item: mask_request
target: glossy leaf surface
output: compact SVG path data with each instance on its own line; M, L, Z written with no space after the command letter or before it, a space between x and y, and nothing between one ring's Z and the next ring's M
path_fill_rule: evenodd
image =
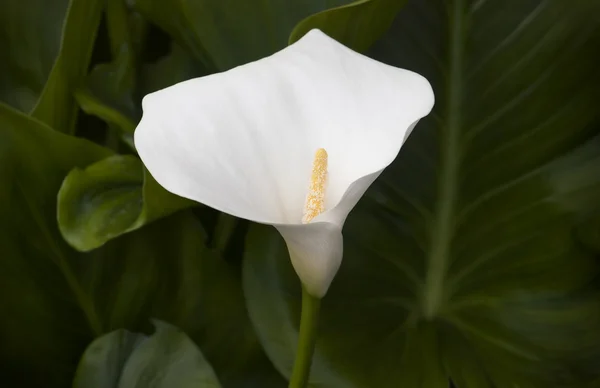
M111 239L137 229L154 220L171 214L181 209L192 206L194 203L169 193L160 186L156 182L144 168L139 158L129 155L114 155L84 169L76 169L70 172L65 179L58 194L58 221L62 235L76 250L87 251L99 247Z
M196 387L217 388L221 386L214 372L200 351L183 331L169 324L159 321L154 321L155 331L151 336L120 330L114 331L95 340L87 349L79 365L73 388L125 388L144 387L167 388L173 387L190 388Z

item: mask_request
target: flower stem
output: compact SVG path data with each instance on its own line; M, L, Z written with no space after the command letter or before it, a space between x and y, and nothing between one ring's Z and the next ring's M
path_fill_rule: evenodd
M289 384L289 388L303 388L307 387L317 335L318 320L321 300L309 294L303 286L302 291L302 305L298 343L295 362Z

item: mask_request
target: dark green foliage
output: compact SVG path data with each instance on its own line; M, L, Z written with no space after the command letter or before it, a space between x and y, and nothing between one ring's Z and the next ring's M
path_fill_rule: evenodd
M351 215L344 230L346 256L323 306L311 386L323 388L448 388L498 388L595 387L600 380L600 301L598 290L600 235L600 135L598 118L600 95L600 1L550 0L6 0L0 1L0 317L0 385L4 387L147 387L139 371L152 372L155 386L173 387L284 388L292 365L298 329L300 290L283 241L274 228L242 222L166 192L150 176L135 153L131 136L141 115L141 97L183 80L225 70L271 54L318 27L343 43L378 60L423 74L433 85L437 103L432 114L422 120L397 159L369 191Z

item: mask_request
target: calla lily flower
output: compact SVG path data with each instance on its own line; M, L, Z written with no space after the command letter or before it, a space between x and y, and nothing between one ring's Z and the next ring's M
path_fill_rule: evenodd
M419 120L430 112L435 101L430 83L418 74L378 62L351 50L318 30L312 30L295 43L269 57L224 72L186 81L148 95L143 100L143 117L134 134L135 145L142 160L153 177L168 191L240 218L274 226L285 239L293 266L308 293L319 298L325 295L341 263L343 251L342 228L348 215L371 184L395 158L406 139Z

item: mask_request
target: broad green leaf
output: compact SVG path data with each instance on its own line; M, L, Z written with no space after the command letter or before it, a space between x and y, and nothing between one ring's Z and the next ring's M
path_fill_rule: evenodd
M92 333L101 331L101 323L90 297L77 277L73 263L79 259L62 239L56 226L56 194L65 175L71 168L85 166L109 155L108 151L89 142L62 134L4 105L0 105L0 293L0 316L4 317L0 322L0 364L4 366L13 365L7 372L16 373L14 386L67 386L71 377L73 356L78 354ZM36 372L23 374L23 370Z
M185 333L170 324L154 320L155 333L148 337L142 334L132 333L125 330L116 330L97 339L88 347L81 360L73 386L75 388L131 388L140 387L169 388L173 387L190 388L202 387L213 388L221 387L215 373L200 351Z
M137 330L152 316L178 326L196 342L216 372L223 386L227 388L278 388L286 386L265 355L255 335L246 311L238 267L229 264L205 246L206 234L198 221L187 212L182 212L111 241L87 255L87 265L80 269L80 277L94 299L106 331L121 328Z
M56 224L54 211L56 194L49 194L41 184L34 189L29 187L27 193L0 190L2 202L0 224L2 251L0 258L0 294L12 296L0 299L0 315L11 318L0 322L0 362L11 369L6 378L20 388L35 387L61 388L69 385L77 360L94 335L120 328L139 330L150 317L156 317L181 327L200 345L226 388L278 388L286 386L264 354L247 316L237 268L210 252L205 246L206 235L199 223L187 212L172 216L114 240L85 255L75 253L61 238ZM33 174L24 166L15 172L32 176L40 183L53 176L50 164L40 151L37 158L32 158L40 175ZM43 212L39 217L19 202L31 195L40 200L32 203L32 211ZM54 145L59 153L60 147L45 138L37 147L42 151ZM5 178L13 176L2 174L2 188L16 186ZM36 220L44 222L44 231L37 229ZM2 150L0 154L4 163L10 155ZM60 185L59 177L54 183L54 193ZM93 332L86 314L93 318ZM54 255L58 255L63 261L55 262Z
M351 3L317 13L306 18L296 25L290 36L290 43L295 42L312 29L317 28L323 31L328 35L357 51L361 52L366 50L389 29L396 15L407 1L401 0L359 0Z
M73 384L74 388L81 387L112 388L118 386L120 378L124 370L125 365L133 352L137 350L138 346L145 341L147 341L147 336L140 333L133 333L123 329L119 329L104 335L94 340L86 349L79 363Z
M173 195L161 187L146 170L138 157L129 155L114 155L83 169L74 169L66 177L58 194L58 222L61 233L67 242L79 251L87 251L97 248L111 239L139 228L150 222L171 214L181 209L195 205L192 201Z
M51 127L67 133L73 132L77 116L77 106L73 94L87 72L94 44L104 5L104 0L71 0L64 19L59 52L40 96L32 112L33 116L47 124ZM54 2L45 2L46 5ZM43 18L49 18L46 14Z
M43 124L0 104L0 296L0 316L7 318L0 320L0 367L3 382L18 388L37 387L62 388L70 385L78 358L95 335L119 328L138 329L151 317L158 317L182 328L200 345L226 388L251 387L279 388L285 385L264 354L256 338L245 309L239 270L208 250L205 245L206 235L198 221L187 212L172 216L114 240L87 254L76 253L61 237L56 220L57 193L65 175L73 168L83 168L109 156L111 152L84 140L71 137L52 130Z
M182 0L175 3L167 0L135 0L135 6L142 14L165 30L202 62L210 72L223 71L270 55L286 46L290 35L297 24L309 16L332 8L352 4L352 0L272 0L258 1L218 0ZM348 12L341 10L327 14L324 19L320 15L314 23L329 30L328 24L336 25L331 29L343 43L346 37L352 42L364 47L367 41L372 42L376 36L374 32L383 33L382 27L389 23L391 12L397 11L398 6L389 7L369 6L353 9ZM357 30L342 28L341 23L356 23L362 27L369 26L370 31L363 31L368 38L359 38ZM370 0L374 3L382 3L388 0ZM356 10L365 11L365 15L359 15Z
M47 79L60 48L62 24L69 5L69 0L58 0L50 2L43 0L3 0L0 4L0 54L3 59L0 63L0 100L24 112L28 112L32 110L36 103Z
M596 18L599 2L591 1L574 6L560 0L410 1L399 15L391 29L369 54L377 59L422 73L432 82L437 100L434 112L417 126L395 163L379 179L346 223L343 266L325 299L312 378L314 387L378 387L447 388L451 379L457 388L584 386L597 374L600 339L600 296L590 285L599 270L596 254L581 244L575 230L591 214L598 214L600 202L600 140L597 123L597 102L600 95L596 50L600 37ZM282 373L289 376L296 342L299 313L299 287L280 236L271 228L255 226L249 236L244 272L245 292L251 317L268 354Z

